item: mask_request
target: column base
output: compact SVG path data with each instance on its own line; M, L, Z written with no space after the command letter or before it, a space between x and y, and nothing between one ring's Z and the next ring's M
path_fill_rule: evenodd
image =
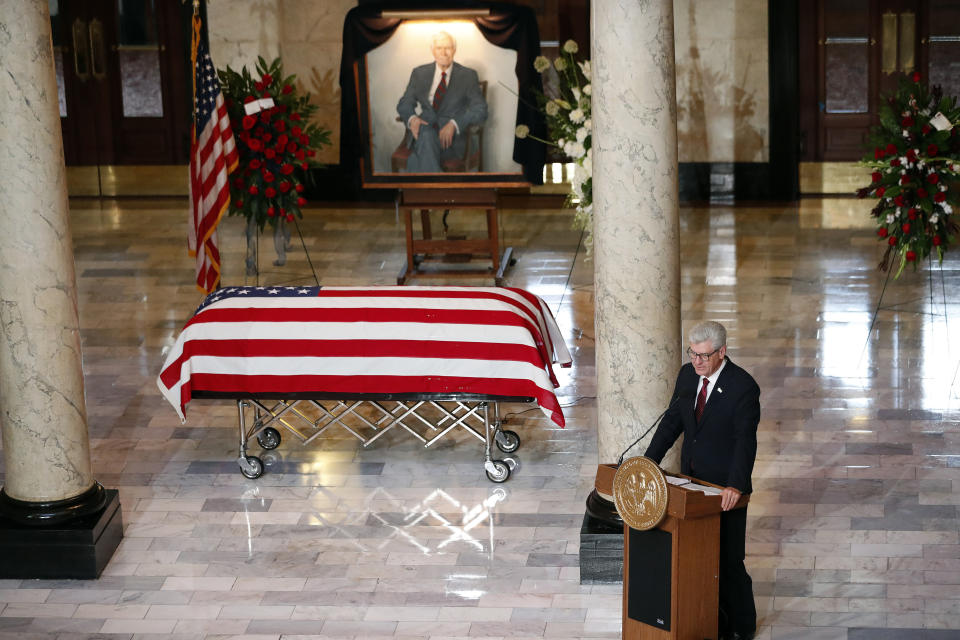
M580 533L580 584L614 584L623 582L623 523L613 503L602 497L595 488L586 500L586 509Z
M97 484L103 494L103 507L94 512L54 524L24 524L23 519L12 519L7 508L0 514L0 578L39 579L97 579L117 548L123 536L122 514L117 490L108 490Z

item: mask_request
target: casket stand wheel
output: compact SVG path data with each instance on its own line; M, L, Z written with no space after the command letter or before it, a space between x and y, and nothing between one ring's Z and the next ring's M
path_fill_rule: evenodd
M257 441L261 448L268 450L272 450L278 447L281 442L281 435L279 431L272 427L266 427L261 433L257 435Z
M509 430L498 430L495 437L496 444L501 451L505 453L511 453L517 450L521 443L519 436L515 431Z
M259 457L253 456L249 456L237 460L240 467L242 475L249 479L257 479L263 474L264 466L262 461Z
M485 471L489 480L496 483L502 483L509 479L511 471L510 467L504 460L492 460L485 463Z

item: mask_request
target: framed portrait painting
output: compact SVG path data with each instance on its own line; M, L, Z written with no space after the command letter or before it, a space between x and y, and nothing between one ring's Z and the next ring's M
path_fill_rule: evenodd
M436 10L374 11L368 5L348 13L345 35L350 33L352 20L359 42L344 42L344 62L354 48L349 74L353 85L355 116L341 119L348 125L353 121L356 127L352 150L364 187L513 186L536 183L542 172L544 152L541 144L515 138L517 124L543 126L532 95L540 89L539 76L532 71L532 60L539 51L535 19L531 30L517 28L530 25L516 14L526 11L521 7ZM352 144L348 133L340 148ZM350 95L344 90L344 104Z

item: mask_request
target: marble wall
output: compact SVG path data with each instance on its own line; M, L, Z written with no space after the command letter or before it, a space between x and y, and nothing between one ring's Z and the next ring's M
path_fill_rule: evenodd
M227 66L238 69L246 65L252 70L258 55L270 60L279 55L283 59L285 73L296 74L298 90L311 93L311 101L319 107L314 117L317 124L331 130L331 145L318 152L317 161L325 163L339 162L340 95L339 74L343 21L348 11L357 4L355 0L255 0L212 0L207 3L211 55L216 66L220 68Z
M679 158L681 162L767 162L769 157L768 0L674 0L675 24Z

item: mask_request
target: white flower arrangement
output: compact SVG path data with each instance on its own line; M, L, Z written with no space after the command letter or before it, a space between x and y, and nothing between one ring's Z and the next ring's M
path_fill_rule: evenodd
M559 95L552 98L539 96L540 107L546 116L548 131L548 141L531 135L529 128L523 125L517 127L516 134L518 138L531 138L561 150L574 161L574 171L571 180L571 193L568 201L575 207L574 226L587 231L586 243L589 249L592 243L592 162L591 137L592 129L591 106L591 64L589 60L578 61L573 57L579 50L578 44L570 39L563 44L560 56L551 61L544 56L538 56L532 65L538 73L545 73L552 65L559 75Z

